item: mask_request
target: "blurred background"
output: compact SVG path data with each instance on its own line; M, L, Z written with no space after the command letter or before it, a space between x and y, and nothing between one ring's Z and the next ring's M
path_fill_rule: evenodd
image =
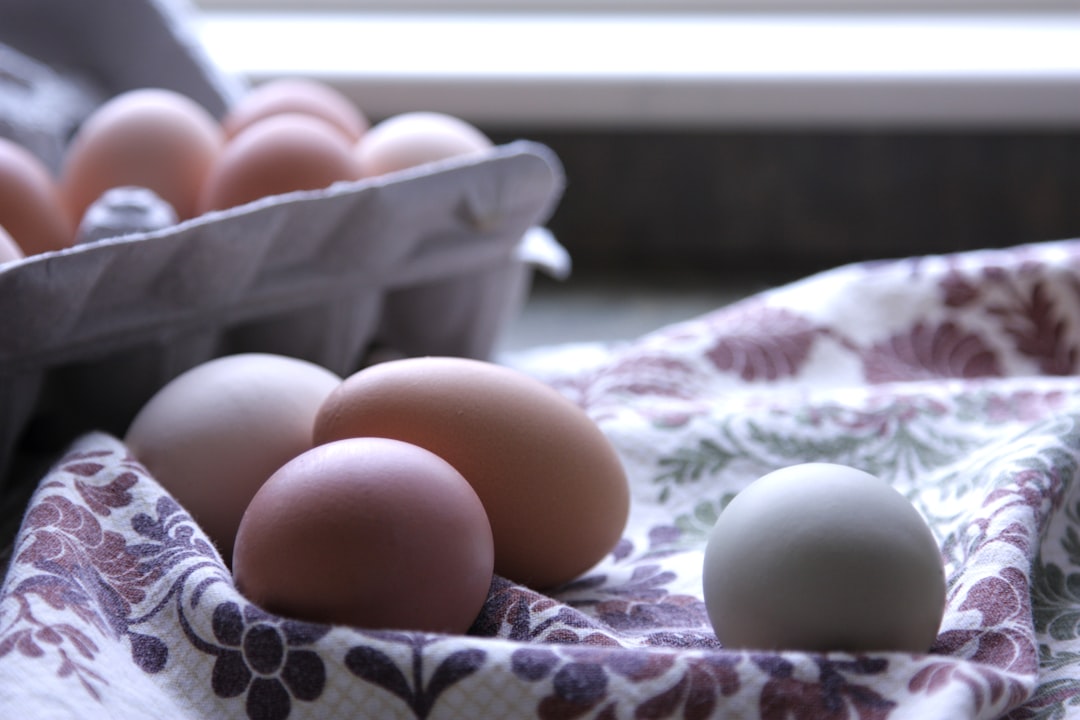
M763 288L848 262L1027 243L1080 236L1080 0L199 0L199 36L218 66L255 82L290 74L327 80L351 96L372 120L411 110L439 110L467 119L499 142L525 137L551 146L566 167L567 191L549 227L574 259L574 275L563 284L537 277L529 317L562 329L507 341L513 344L577 337L547 297L569 298L608 314L603 327L581 331L620 336Z

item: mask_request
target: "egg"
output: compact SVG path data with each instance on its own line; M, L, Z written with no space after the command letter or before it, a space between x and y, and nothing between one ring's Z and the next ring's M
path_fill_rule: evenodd
M565 583L591 568L613 549L625 528L629 510L629 488L621 460L606 437L584 411L549 386L515 370L484 361L449 357L421 357L388 361L364 369L346 378L327 398L316 417L313 441L320 444L351 437L385 437L418 445L450 462L474 488L488 515L494 537L496 574L540 590Z
M372 177L458 156L484 152L494 146L489 138L472 125L451 115L435 112L411 112L389 117L368 130L356 145L356 154L365 177Z
M4 228L0 225L0 264L22 259L24 255L20 247L14 241Z
M67 212L54 176L43 162L28 150L11 140L0 138L0 223L24 256L62 249L73 244L74 224Z
M339 132L323 120L299 113L286 113L266 118L250 125L229 141L210 169L202 189L198 206L202 212L233 207L268 196L303 190L323 189L336 182L359 179L360 172L350 144Z
M926 652L934 643L945 609L945 578L941 555L932 531L912 504L891 486L865 471L829 463L808 463L787 467L762 476L743 490L725 507L708 537L703 566L703 595L716 636L725 647L745 649L862 652L881 651Z
M167 491L193 516L227 561L231 556L236 531L247 504L261 485L283 464L311 447L313 423L318 408L342 378L311 362L272 354L247 353L221 357L201 364L174 378L149 399L132 421L123 440L133 455Z
M121 186L135 186L149 189L170 204L181 220L195 216L198 194L212 162L222 148L224 135L218 122L206 109L186 96L166 89L143 88L122 93L101 105L81 124L66 150L60 174L61 187L70 213L77 225L88 207L108 189Z
M433 453L403 442L380 438L357 438L328 443L303 453L279 469L257 492L240 522L233 561L233 575L238 591L269 612L304 620L380 629L395 629L462 634L467 631L483 607L493 578L493 549L491 529L477 494L454 468Z
M234 137L243 129L264 118L285 113L300 113L315 116L327 122L343 133L350 142L358 141L370 125L368 119L354 103L333 87L321 82L304 78L283 78L266 82L255 87L240 98L222 119L222 126L228 138Z

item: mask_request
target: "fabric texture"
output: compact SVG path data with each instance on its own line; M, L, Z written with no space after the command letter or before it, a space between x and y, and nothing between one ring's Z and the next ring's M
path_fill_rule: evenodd
M580 578L545 595L496 577L484 609L468 635L448 636L310 624L267 614L238 594L221 559L191 518L111 435L96 433L82 437L41 481L26 513L0 594L0 717L145 718L147 707L167 718L732 718L858 719L1080 718L1080 491L1075 487L1080 448L1080 242L1063 242L841 267L758 295L567 363L573 352L539 353L520 367L553 385L585 409L620 452L632 487L632 509L625 535L610 556ZM947 610L935 645L925 654L764 652L722 649L712 632L702 598L701 567L707 533L727 501L755 478L780 467L810 461L837 462L875 473L903 493L926 518L939 542L947 576Z

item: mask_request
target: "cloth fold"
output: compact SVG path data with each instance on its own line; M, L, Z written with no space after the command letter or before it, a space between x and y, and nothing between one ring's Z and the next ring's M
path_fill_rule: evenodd
M590 572L545 594L496 577L483 610L468 635L446 636L312 624L268 614L239 595L222 560L190 517L113 436L96 432L80 438L41 481L27 508L0 594L0 717L145 717L146 708L170 718L443 717L570 718L913 718L1080 718L1080 431L1080 240L1010 248L846 266L783 286L589 356L578 366L562 348L555 364L534 353L521 368L556 387L584 408L613 442L625 464L633 493L630 521L619 546ZM939 542L948 577L947 610L935 645L925 654L764 652L724 649L713 636L702 598L701 567L706 535L727 501L754 479L778 467L812 461L844 463L877 474L902 492L926 518Z

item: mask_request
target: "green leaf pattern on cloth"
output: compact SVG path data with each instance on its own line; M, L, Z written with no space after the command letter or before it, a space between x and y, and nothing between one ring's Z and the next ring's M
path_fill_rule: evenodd
M97 432L80 439L41 481L25 515L0 594L0 717L144 717L146 706L167 718L242 718L373 717L885 719L1080 718L1080 242L1064 242L844 267L769 291L568 364L565 348L535 355L518 366L548 382L584 408L612 441L627 469L633 500L629 527L612 553L586 574L546 594L495 577L486 604L468 635L449 636L312 624L268 614L238 595L221 560L194 521L113 438ZM939 542L948 580L946 613L935 644L925 653L820 654L724 649L711 632L701 593L701 563L707 534L727 503L747 484L773 469L809 461L843 462L878 475L902 492L926 518Z

